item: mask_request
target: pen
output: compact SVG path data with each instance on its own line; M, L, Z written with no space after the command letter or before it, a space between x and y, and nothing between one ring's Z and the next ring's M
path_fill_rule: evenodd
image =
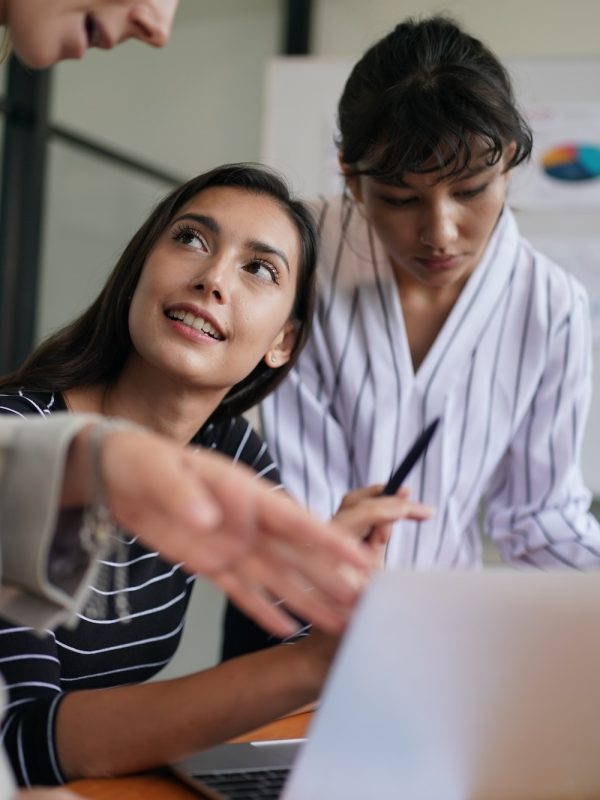
M425 452L429 443L431 440L440 421L440 417L436 417L429 425L418 437L401 463L391 476L382 492L382 495L391 495L395 494L409 474L416 463Z
M393 473L381 493L381 495L392 495L396 493L407 477L417 462L424 454L435 432L440 421L438 416L422 431L415 441L407 454L398 467ZM372 530L371 528L362 540L367 542L371 536Z

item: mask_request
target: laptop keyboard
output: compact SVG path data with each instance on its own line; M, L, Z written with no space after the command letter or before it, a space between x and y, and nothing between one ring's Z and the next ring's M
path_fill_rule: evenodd
M229 772L225 774L221 773L205 773L198 777L201 782L211 789L217 792L228 800L278 800L290 771L289 767L264 770L255 770Z

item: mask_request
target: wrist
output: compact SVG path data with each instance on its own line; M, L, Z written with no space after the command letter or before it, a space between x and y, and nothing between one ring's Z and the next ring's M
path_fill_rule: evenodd
M320 693L328 673L340 639L313 629L311 633L300 642L294 645L289 645L299 654L298 669L301 674L301 679L306 686L307 691L311 698L316 698Z

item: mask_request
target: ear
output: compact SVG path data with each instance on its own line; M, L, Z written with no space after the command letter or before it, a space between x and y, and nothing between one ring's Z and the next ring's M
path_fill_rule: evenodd
M283 327L264 356L264 360L268 367L275 369L285 365L290 359L297 337L297 326L293 321L288 320Z
M360 176L352 174L349 165L344 160L342 151L338 151L338 162L345 181L346 187L356 202L362 202L362 194Z

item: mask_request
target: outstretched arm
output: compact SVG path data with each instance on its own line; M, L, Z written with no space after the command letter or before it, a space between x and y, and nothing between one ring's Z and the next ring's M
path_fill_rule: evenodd
M288 636L295 628L295 622L279 607L272 604L273 597L285 597L289 609L329 632L340 632L364 582L368 560L357 545L334 526L322 523L281 493L271 491L271 484L257 479L253 471L214 452L182 448L161 437L138 430L117 430L107 433L103 441L102 470L108 505L117 522L171 562L184 562L187 570L210 578L259 623L280 636ZM67 466L63 504L80 505L90 501L89 429L76 436Z
M124 627L111 633L112 628L90 633L89 625L80 637L38 637L19 627L2 631L10 657L5 665L6 682L11 686L10 704L3 731L11 759L23 783L62 781L70 777L122 773L154 766L223 740L315 699L337 642L335 638L316 631L293 647L276 647L200 673L170 681L65 692L65 688L87 681L100 686L106 680L119 679L127 652L142 650L138 659L132 658L131 669L153 667L144 662L150 658L142 628ZM346 504L344 525L358 537L371 525L381 528L407 510L403 498L373 498L366 495ZM377 505L373 512L363 513L362 506ZM70 653L78 654L69 667ZM26 664L27 680L21 677ZM142 608L153 605L140 601ZM116 716L123 722L115 725ZM131 626L138 624L132 616Z

